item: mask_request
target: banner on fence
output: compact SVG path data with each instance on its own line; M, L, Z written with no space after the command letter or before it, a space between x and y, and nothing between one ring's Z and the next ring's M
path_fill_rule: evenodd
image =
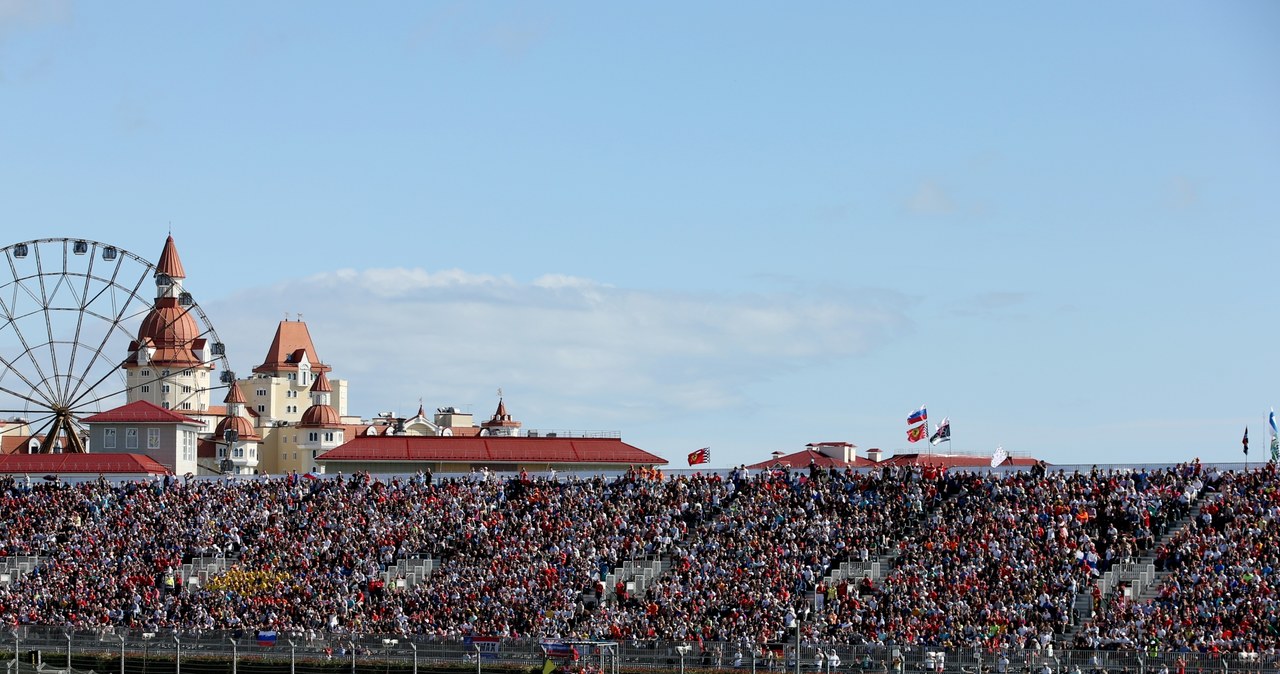
M577 660L579 657L578 649L574 645L555 642L543 642L540 644L547 658L554 659L562 659Z
M464 638L464 644L469 652L477 652L482 659L497 659L501 641L501 637L493 636L469 636Z

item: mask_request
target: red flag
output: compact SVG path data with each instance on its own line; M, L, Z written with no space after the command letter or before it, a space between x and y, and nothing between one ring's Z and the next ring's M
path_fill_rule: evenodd
M709 463L710 452L709 447L705 447L688 454L688 464L691 466L701 464Z
M927 424L921 424L921 425L908 429L907 436L908 441L914 443L923 440L927 437Z

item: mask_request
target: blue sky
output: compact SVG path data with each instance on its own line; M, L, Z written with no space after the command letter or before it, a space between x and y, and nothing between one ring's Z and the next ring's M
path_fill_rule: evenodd
M681 464L687 451L710 445L716 467L755 461L828 439L904 452L906 414L926 403L932 419L951 417L955 449L989 453L997 446L1060 463L1238 460L1245 425L1261 459L1267 409L1280 403L1277 226L1280 214L1280 6L1273 2L1064 4L1042 3L242 3L183 4L0 0L0 245L55 235L106 241L154 260L171 227L196 296L243 373L262 360L278 320L303 313L323 359L352 384L352 412L459 405L487 418L502 387L511 412L528 427L620 431L624 440Z

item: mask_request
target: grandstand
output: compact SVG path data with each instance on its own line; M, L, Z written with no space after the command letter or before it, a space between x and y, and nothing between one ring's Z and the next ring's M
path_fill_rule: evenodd
M1244 472L1190 463L1164 467L1030 471L920 470L905 466L869 471L827 469L703 472L670 476L645 467L613 477L378 476L305 479L296 475L243 479L22 484L6 477L0 487L0 617L13 626L187 634L279 632L309 642L378 637L416 643L491 636L512 641L606 641L667 656L656 660L732 668L731 662L820 667L896 669L890 649L903 649L953 670L996 665L1002 653L1056 669L1085 652L1104 652L1110 658L1252 654L1248 662L1272 662L1280 639L1278 601L1271 584L1276 568L1280 483L1271 464Z

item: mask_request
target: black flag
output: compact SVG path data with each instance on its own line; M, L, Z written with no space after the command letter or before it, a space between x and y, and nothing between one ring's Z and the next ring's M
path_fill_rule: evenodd
M938 425L930 439L931 445L936 445L944 441L950 441L950 432L949 419L944 417L943 421Z

